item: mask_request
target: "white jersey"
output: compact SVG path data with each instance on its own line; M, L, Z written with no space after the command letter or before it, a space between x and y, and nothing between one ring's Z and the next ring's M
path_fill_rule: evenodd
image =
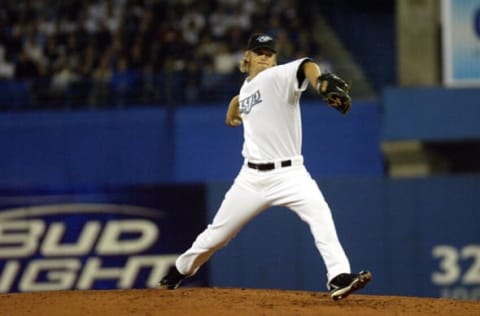
M300 84L297 79L298 67L308 58L303 58L281 65L272 67L261 72L251 80L246 79L241 88L239 95L239 107L243 123L244 133L244 140L242 155L246 160L259 162L270 161L297 156L301 156L302 136L301 116L299 102L302 93L308 86L308 79L304 79Z

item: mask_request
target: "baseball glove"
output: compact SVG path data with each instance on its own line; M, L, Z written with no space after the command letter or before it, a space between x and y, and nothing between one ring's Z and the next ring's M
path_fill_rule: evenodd
M319 94L323 97L327 104L331 106L342 114L346 115L349 111L351 107L351 98L349 94L350 90L350 86L341 78L335 75L330 73L326 73L318 77L317 82L317 90Z

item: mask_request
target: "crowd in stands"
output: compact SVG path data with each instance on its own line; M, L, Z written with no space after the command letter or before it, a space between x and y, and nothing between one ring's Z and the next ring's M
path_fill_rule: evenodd
M137 104L190 104L220 102L224 103L237 92L244 77L238 70L238 62L243 53L248 36L253 32L259 31L266 32L276 37L278 46L278 57L280 62L300 56L316 56L318 52L312 32L310 11L294 0L127 0L2 0L0 11L0 108L9 106L48 107L89 107L122 106Z

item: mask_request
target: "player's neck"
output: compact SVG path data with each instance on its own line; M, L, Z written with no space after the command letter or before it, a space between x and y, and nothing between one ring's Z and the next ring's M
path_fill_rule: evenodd
M248 78L247 76L247 81L250 81L254 79L256 75L255 73L255 75L251 74L249 74Z
M264 70L265 69L259 69L257 70L253 70L249 72L247 79L249 81L253 80L258 74Z

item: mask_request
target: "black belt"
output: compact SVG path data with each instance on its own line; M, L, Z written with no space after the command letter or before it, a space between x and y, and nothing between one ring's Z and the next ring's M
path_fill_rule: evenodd
M262 163L256 164L258 163L247 162L248 167L261 171L267 171L275 169L275 165L272 161L272 163ZM288 167L292 165L292 161L290 160L284 160L286 161L281 161L281 167Z

